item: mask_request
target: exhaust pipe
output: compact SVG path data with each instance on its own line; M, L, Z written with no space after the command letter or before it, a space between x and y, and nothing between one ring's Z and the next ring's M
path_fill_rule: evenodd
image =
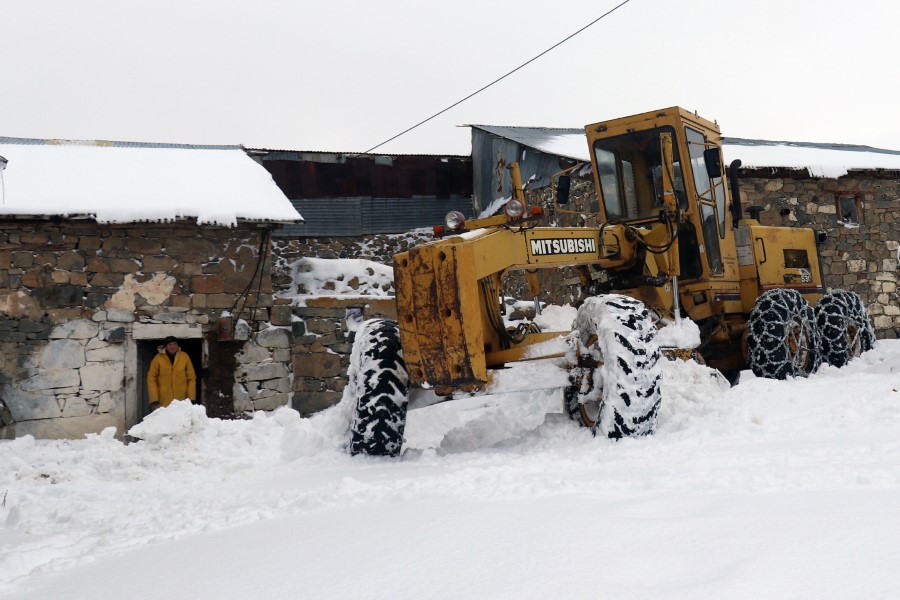
M740 198L740 194L739 183L737 173L742 164L741 159L736 159L729 164L728 171L728 175L732 199L731 210L733 222L733 227L737 227L739 222L743 217L743 213Z

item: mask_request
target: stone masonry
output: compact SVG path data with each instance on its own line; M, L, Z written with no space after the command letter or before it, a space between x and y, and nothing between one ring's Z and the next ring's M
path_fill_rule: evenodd
M268 251L260 258L260 247L267 249L267 226L246 223L233 228L195 225L191 222L161 224L101 225L91 222L5 220L0 225L0 439L31 433L37 437L77 437L112 426L121 434L144 415L139 404L144 378L141 352L148 363L157 341L169 334L195 345L203 402L211 416L233 416L252 409L269 409L289 403L291 384L291 307L273 307ZM232 328L220 328L223 316L237 324ZM270 310L282 320L270 319Z
M338 402L347 383L347 374L356 328L365 320L372 318L387 318L396 319L396 311L392 297L373 297L368 299L328 297L309 298L304 306L293 307L293 332L294 336L293 355L293 408L305 415L319 411Z

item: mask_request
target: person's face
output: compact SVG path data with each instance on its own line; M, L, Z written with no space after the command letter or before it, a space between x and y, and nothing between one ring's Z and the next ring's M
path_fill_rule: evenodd
M170 342L165 345L165 349L168 354L173 354L177 353L178 345L176 341L171 341L173 342Z

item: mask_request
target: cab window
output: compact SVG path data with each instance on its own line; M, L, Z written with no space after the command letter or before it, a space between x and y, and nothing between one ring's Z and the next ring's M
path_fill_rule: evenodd
M675 140L674 129L666 127L597 140L594 145L594 153L600 185L603 205L607 219L636 220L649 220L657 218L662 207L662 182L663 178L660 139L660 132L667 131ZM676 145L673 147L674 172L672 176L676 196L682 209L687 209L687 199Z

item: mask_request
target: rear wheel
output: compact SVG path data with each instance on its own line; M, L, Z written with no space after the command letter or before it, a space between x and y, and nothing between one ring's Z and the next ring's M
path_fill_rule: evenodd
M790 376L806 376L818 367L817 336L814 311L806 301L795 289L777 289L767 291L759 297L749 319L747 338L748 356L751 369L756 376L774 379L784 379Z
M568 415L583 425L591 428L594 434L612 438L647 435L655 430L660 400L660 381L661 377L660 354L656 339L656 330L649 312L640 301L620 294L588 298L579 309L575 324L581 343L586 350L580 361L581 365L573 370L569 385L564 392L565 408Z
M348 384L352 397L356 399L350 429L349 452L354 455L361 454L376 456L398 456L401 452L408 402L408 374L402 355L397 324L391 320L374 319L365 322L356 335L348 375Z
M852 359L869 350L874 346L875 334L866 309L860 297L855 293L843 290L835 290L823 296L815 308L816 322L819 332L819 343L818 350L820 361L841 368Z

